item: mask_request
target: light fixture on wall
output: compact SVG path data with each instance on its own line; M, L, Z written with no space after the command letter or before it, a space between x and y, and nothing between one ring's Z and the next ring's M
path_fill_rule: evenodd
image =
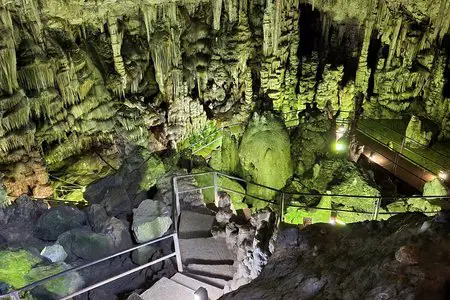
M449 176L448 173L443 171L439 171L439 172L438 176L440 180L445 181L447 180Z

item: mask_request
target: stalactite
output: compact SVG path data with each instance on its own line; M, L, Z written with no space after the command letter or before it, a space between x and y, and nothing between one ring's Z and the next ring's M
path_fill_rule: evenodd
M56 74L56 81L57 85L65 104L72 105L79 101L79 94L78 96L79 85L73 66L69 65L69 63L65 60L59 63L58 70Z
M0 8L0 29L2 33L1 40L0 42L2 47L0 47L0 89L10 94L13 94L14 90L18 89L19 85L18 86L16 67L16 61L15 42L12 21L10 13L8 9L4 8Z
M390 43L390 47L388 57L386 62L386 66L389 67L391 66L392 59L394 56L397 48L397 41L399 37L400 32L402 25L402 16L398 17L395 28L393 34L393 36Z
M152 5L142 8L142 12L144 17L144 21L146 30L147 38L148 42L150 43L151 38L151 34L154 32L154 28L157 20L158 14L157 6Z
M122 95L126 86L127 80L127 76L125 67L121 53L122 42L123 36L123 32L119 31L117 22L117 18L113 17L108 17L108 27L111 41L111 45L113 53L113 58L115 69L121 78L122 88L122 92L119 91L119 95Z
M220 30L221 24L222 8L223 0L212 0L213 12L213 29L216 31Z
M18 73L19 81L22 87L28 90L36 90L40 91L55 86L55 80L53 64L46 62L41 62L37 61L37 62L19 69Z

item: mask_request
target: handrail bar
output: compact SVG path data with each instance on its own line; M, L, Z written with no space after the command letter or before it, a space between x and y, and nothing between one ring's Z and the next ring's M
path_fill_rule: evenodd
M275 192L282 192L289 195L315 196L325 196L338 197L357 198L380 199L378 198L385 199L394 199L399 197L387 196L374 196L358 195L336 194L309 193L301 192L292 192L279 190L277 189L260 184L248 181L244 179L229 175L223 173L218 171L212 171L208 173L216 173L221 176L247 183L248 184L259 186ZM450 199L450 196L441 196L437 195L427 196L422 196L418 195L416 196L408 196L407 198L433 199L448 198ZM195 176L195 173L191 174Z
M389 148L390 150L391 151L400 156L404 158L423 169L433 174L437 175L436 172L433 171L428 169L428 168L423 166L409 158L402 153L401 153L394 149ZM362 134L366 135L369 138L383 145L385 145L383 142L376 138L372 135L366 132L362 131L358 128L357 130ZM407 148L408 150L421 157L431 162L436 165L438 165L438 164L431 160L415 152L410 150Z
M377 119L367 118L363 118L363 120L367 120L374 121L375 123L380 125L386 128L391 130L407 141L411 141L415 143L415 144L432 152L436 154L442 158L446 160L450 160L450 157L442 153L437 151L426 145L422 144L419 142L411 138L406 136L406 135L399 132L377 121ZM435 161L423 156L409 148L409 147L405 146L409 151L413 152L419 156L428 160L436 164L439 164L435 162ZM372 129L366 125L362 124L363 123L358 123L358 128L361 127L374 131L374 129ZM400 145L399 143L395 142L396 144Z
M204 187L201 187L195 188L179 191L178 192L179 194L192 192L197 191L199 191L207 189L214 188L214 186L208 186Z
M158 238L151 240L147 242L128 249L122 251L100 259L93 261L83 265L71 268L50 276L37 281L3 295L0 295L0 299L3 296L7 296L15 292L20 292L28 290L36 286L54 279L71 272L78 271L97 264L108 260L115 257L131 252L138 249L161 241L166 239L171 238L177 233L175 232L171 232ZM174 255L176 254L174 251Z
M93 289L104 285L110 282L114 281L123 277L131 274L146 268L150 266L170 258L176 256L176 252L172 253L155 260L120 274L109 278L100 282L87 287L71 294L60 299L61 300L67 300L71 299L75 296L80 295Z

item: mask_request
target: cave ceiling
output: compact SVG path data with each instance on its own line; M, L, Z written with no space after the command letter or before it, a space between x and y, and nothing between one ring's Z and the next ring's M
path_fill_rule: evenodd
M328 106L350 112L355 109L355 97L363 96L365 114L375 118L398 118L413 114L429 119L438 126L440 139L450 139L449 98L450 0L172 0L74 0L0 0L0 170L9 182L26 181L13 193L20 194L26 189L35 189L34 194L46 194L47 172L60 169L71 157L126 144L140 145L150 149L172 148L213 121L224 123L245 121L251 112L258 108L258 100L263 96L272 102L274 109L287 112L304 108L304 103L315 101L321 109Z

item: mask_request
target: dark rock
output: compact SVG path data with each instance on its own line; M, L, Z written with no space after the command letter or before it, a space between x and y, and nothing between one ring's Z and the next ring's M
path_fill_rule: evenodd
M73 261L79 258L87 260L95 260L110 255L114 250L114 246L112 241L107 235L93 232L87 227L75 228L60 235L57 242L64 247L65 250L68 255L68 261Z
M106 291L102 289L98 288L97 289L91 290L89 293L88 300L117 300L118 298L117 296Z
M102 179L96 182L89 185L86 189L84 196L85 200L92 204L100 204L104 198L108 190L122 186L123 181L121 177L116 174L113 174Z
M118 251L130 248L133 243L131 235L130 226L128 222L114 218L110 218L103 224L101 232L105 234L111 240L114 247L115 247L115 251Z
M418 258L417 249L413 246L403 246L399 248L395 254L395 257L398 262L405 265L414 265L418 263Z
M143 298L141 298L139 294L135 293L133 293L126 299L129 300L143 300Z
M71 207L65 206L58 206L60 207L53 208L49 210L40 217L37 223L36 233L38 237L42 239L42 240L53 241L57 239L59 235L69 230L83 226L86 221L86 216L83 212Z
M288 227L284 229L279 231L277 238L277 244L284 248L295 247L299 245L299 227L295 227L291 226L293 227Z
M425 222L432 222L433 219L417 213L405 213L390 218L384 222L384 226L372 226L368 228L367 223L355 223L340 227L327 224L313 224L302 229L297 233L289 228L279 233L275 250L257 278L236 290L224 295L222 299L339 299L447 299L450 263L448 259L448 235L450 224L445 222L421 232L417 230ZM249 275L254 266L247 256L245 266L238 268L239 275ZM249 277L242 276L233 280L237 287ZM260 250L256 248L253 252L253 261L258 259ZM297 240L299 246L293 246L292 240ZM323 230L328 234L322 235Z
M33 200L26 195L22 195L14 201L12 205L4 209L0 209L0 224L12 223L19 222L23 222L25 219L29 222L34 222L43 214L48 210L47 206L44 202L40 201Z
M88 206L85 211L86 211L89 223L91 226L94 232L101 232L105 226L105 225L110 218L108 216L105 209L102 205L98 204L93 204L89 206Z
M117 216L121 214L131 214L131 203L127 193L126 193L125 189L119 187L115 188L108 189L102 202L109 216Z
M133 262L138 265L142 265L149 262L150 260L153 256L158 250L159 249L150 245L148 246L142 247L133 251L131 257Z

